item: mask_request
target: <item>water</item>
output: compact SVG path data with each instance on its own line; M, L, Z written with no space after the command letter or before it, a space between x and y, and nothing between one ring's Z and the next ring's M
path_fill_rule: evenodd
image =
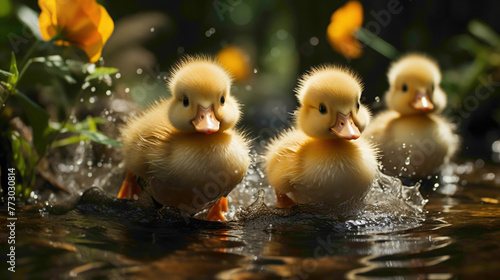
M176 210L166 209L152 215L126 202L119 203L109 197L98 204L92 203L98 198L84 197L90 201L81 201L78 208L61 215L50 212L41 215L37 205L19 207L16 229L16 274L34 277L67 279L71 278L144 279L338 279L446 279L463 278L494 279L500 271L500 209L494 199L499 199L498 186L480 185L466 185L449 197L436 192L423 192L429 198L425 208L425 219L410 209L406 221L394 219L395 214L385 221L389 224L401 226L392 229L379 220L375 223L358 224L351 220L338 220L299 211L279 213L270 205L271 212L225 223L207 222L193 219L188 223ZM471 163L452 166L459 178L463 175L480 177L487 171L469 170ZM2 207L0 222L4 229L6 210ZM2 268L2 280L13 275ZM376 192L364 199L376 198L382 192ZM490 171L498 175L499 169L484 167ZM6 253L6 244L1 244L1 251ZM4 264L6 256L2 252L0 259ZM1 239L7 238L2 230Z
M275 208L273 195L258 164L258 156L253 152L254 163L247 172L245 179L230 195L230 210L227 223L209 222L188 217L174 209L141 209L130 201L118 200L104 191L95 188L71 199L52 198L53 202L44 204L41 193L37 204L17 207L18 219L16 226L16 275L35 277L68 279L72 278L141 279L149 278L180 279L380 279L388 278L439 279L467 278L471 277L486 278L496 277L500 269L497 261L500 256L500 215L498 186L495 181L500 170L475 162L451 165L443 170L443 182L436 191L425 191L420 195L419 186L403 186L399 180L381 174L360 204L349 204L326 210L320 206L298 206L288 210ZM106 185L106 172L120 167L113 167L108 158L96 159L91 144L82 141L75 151L74 157L61 164L73 165L73 173L65 174L75 183L68 189L78 192L83 191L85 179L97 185ZM6 208L0 210L0 226L6 227ZM96 162L110 164L99 174ZM9 271L1 270L2 279L12 276ZM7 244L1 244L1 252L7 252ZM86 174L91 167L94 171L90 179ZM5 263L6 255L1 253L0 260ZM2 231L0 238L7 238L7 233Z

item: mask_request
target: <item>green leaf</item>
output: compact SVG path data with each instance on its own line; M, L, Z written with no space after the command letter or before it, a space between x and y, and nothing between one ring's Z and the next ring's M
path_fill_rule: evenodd
M40 30L39 25L39 19L38 21L39 16L38 13L33 10L27 6L26 5L22 5L17 9L16 13L17 17L25 26L29 28L33 35L39 40L43 40Z
M62 128L62 124L57 122L50 122L49 126L53 130L61 130L61 133L70 132L78 133L78 136L71 136L53 143L51 147L59 147L77 143L82 140L89 140L106 145L110 145L114 147L121 147L121 143L107 136L101 132L97 128L97 124L105 123L105 119L98 117L87 117L85 121L79 122L73 125L71 124L66 124Z
M58 122L50 122L49 125L50 128L55 131L61 130L61 133L70 132L78 132L84 130L93 130L91 127L95 126L96 124L102 124L106 122L105 119L98 117L92 117L88 116L85 121L79 122L73 125L71 124L66 123L64 127L62 127L62 124ZM94 130L97 131L97 128L95 127Z
M19 73L18 71L17 64L14 52L11 52L11 57L10 72L12 75L8 77L7 83L8 82L11 86L13 88L14 88L18 80Z
M31 100L21 92L17 91L14 96L19 100L26 114L33 131L33 144L37 152L39 157L43 157L45 153L48 146L50 140L48 136L49 132L48 126L49 116L47 112L42 108Z
M117 68L109 67L97 67L92 73L85 78L85 81L88 82L94 79L100 78L106 75L110 75L115 73L119 70Z
M88 125L90 131L97 132L97 127L96 123L92 117L87 117L86 120L88 124Z
M78 143L83 140L84 140L88 139L79 135L77 136L71 136L57 141L53 142L52 147L60 147Z
M500 37L498 33L488 25L485 23L481 21L477 20L471 20L467 26L470 33L479 38L490 44L491 46L497 48L500 44Z
M16 167L22 177L24 177L26 172L26 164L24 158L23 152L21 146L21 141L24 140L17 132L13 131L11 133L11 144L13 156L13 160Z
M114 147L121 147L121 143L107 136L100 132L94 131L84 130L79 132L86 137L95 142L100 143L106 145L110 145Z
M33 62L41 63L48 67L52 70L55 74L64 79L69 83L72 84L76 83L76 81L70 74L70 70L68 66L62 57L58 55L53 55L51 56L41 57L37 57L32 59Z
M8 77L12 76L14 74L7 71L1 70L0 68L0 74L2 74Z

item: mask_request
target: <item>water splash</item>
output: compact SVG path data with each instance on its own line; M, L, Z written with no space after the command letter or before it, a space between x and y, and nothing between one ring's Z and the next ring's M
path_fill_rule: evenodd
M231 213L231 218L247 223L257 224L262 227L270 224L279 225L296 223L300 220L302 224L306 223L325 224L335 226L343 224L349 229L365 232L372 231L389 231L405 229L416 227L425 220L424 206L427 202L419 192L420 184L405 187L399 179L379 173L371 187L363 197L352 199L334 207L321 204L299 205L286 209L279 209L275 207L274 193L270 187L266 189L258 188L240 188L239 193L244 189L246 193L252 193L257 195L249 206L240 208L236 213ZM243 198L238 202L244 202Z

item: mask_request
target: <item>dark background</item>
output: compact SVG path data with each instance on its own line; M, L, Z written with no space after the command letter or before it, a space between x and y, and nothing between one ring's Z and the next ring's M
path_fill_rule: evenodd
M102 53L107 66L118 66L124 77L116 84L118 92L126 87L132 88L132 99L139 103L147 104L159 96L169 95L164 86L144 98L134 98L134 89L144 81L144 75L160 78L167 75L172 64L185 54L204 53L214 55L224 46L233 45L240 47L250 56L251 66L259 72L235 84L234 94L245 104L242 125L258 142L274 135L289 125L291 114L297 104L293 92L298 76L317 64L330 63L350 66L361 75L365 83L364 102L376 112L383 108L383 102L376 102L376 97L382 98L388 86L385 74L391 61L369 47L364 47L364 54L358 59L350 60L335 52L327 42L326 31L332 13L346 1L266 1L225 0L207 1L190 0L184 1L135 1L107 0L100 2L108 11L115 22L115 32ZM402 12L391 17L386 26L381 26L378 35L393 46L402 54L413 51L427 53L438 61L442 70L457 74L476 59L476 54L463 48L458 38L464 34L469 34L468 23L477 18L496 31L500 31L500 1L418 1L400 0ZM461 114L464 107L463 101L469 95L473 94L478 82L474 86L457 93L453 86L443 85L449 96L449 104L445 115L458 122L458 129L464 140L461 156L492 160L492 142L500 139L500 119L498 90L492 91L487 100L480 100L478 107ZM362 1L364 12L364 26L375 19L373 14L387 9L388 1ZM278 58L266 59L275 44L282 44L275 37L278 30L284 30L288 33L285 47ZM499 80L498 67L485 68L482 74L493 75L494 80ZM21 1L38 12L37 1ZM317 37L320 43L314 47L310 42L310 37ZM139 68L146 70L140 77L134 71ZM2 19L6 24L16 24L14 20ZM8 56L3 51L2 66ZM216 31L209 36L205 34L212 28ZM500 46L491 46L498 51ZM122 32L117 32L121 25Z

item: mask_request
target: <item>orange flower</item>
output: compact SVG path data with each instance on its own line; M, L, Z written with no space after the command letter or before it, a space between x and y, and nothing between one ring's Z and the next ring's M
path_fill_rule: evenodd
M354 36L355 32L361 27L363 20L363 8L360 2L356 1L349 1L333 13L331 17L331 21L327 29L327 37L330 44L334 50L350 58L358 58L362 53L362 48L360 43Z
M100 5L94 0L39 0L38 3L41 9L39 20L39 24L42 36L46 40L55 40L58 44L67 45L71 44L76 46L83 50L88 56L91 62L95 62L99 60L104 45L113 32L114 24L106 9Z
M249 73L249 62L250 58L244 51L237 47L233 46L227 46L220 50L217 54L216 58L227 71L231 73L232 76L235 81L239 81L247 77Z

